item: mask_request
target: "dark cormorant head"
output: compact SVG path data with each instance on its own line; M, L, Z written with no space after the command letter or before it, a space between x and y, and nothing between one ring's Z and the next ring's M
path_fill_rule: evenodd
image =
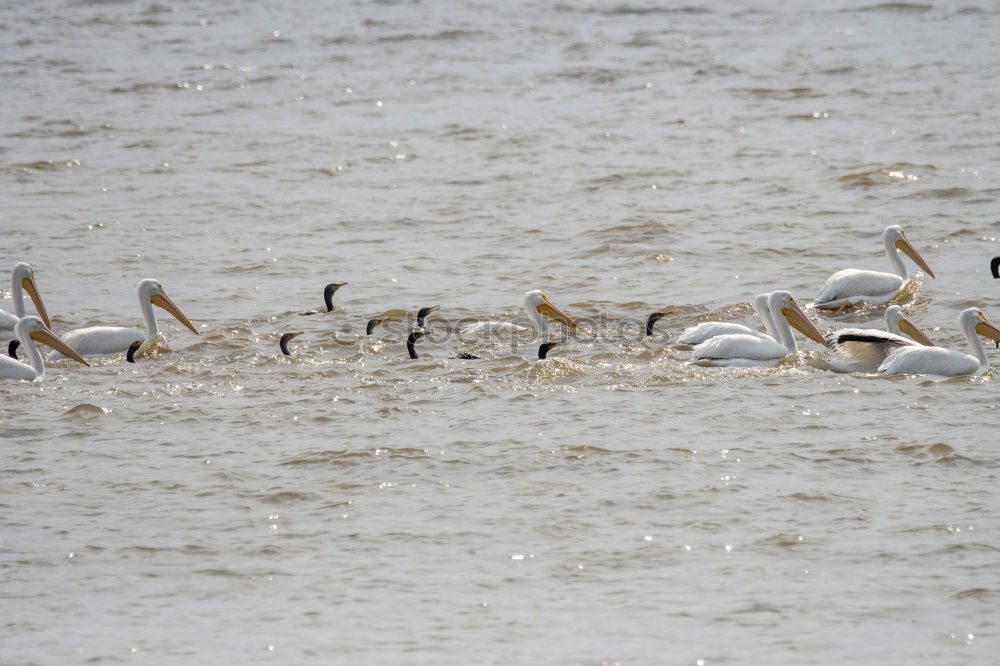
M324 302L329 313L333 308L332 300L335 293L342 287L347 285L349 283L331 283L326 285L324 289Z
M366 335L370 336L375 328L383 323L383 319L372 319L368 321L366 328Z
M424 307L419 309L417 316L416 325L419 327L423 327L425 318L432 312L437 310L440 306L432 306L430 307Z
M645 335L650 337L653 333L653 327L658 320L671 313L670 309L664 309L650 314L647 320L645 328Z
M283 355L290 356L291 354L288 349L287 344L293 339L298 336L302 334L302 332L292 332L283 334L280 339L279 344L280 349Z
M132 343L128 349L126 354L126 358L127 362L131 363L135 363L135 355L141 346L143 342L142 340L137 340Z
M410 333L407 339L406 345L409 355L411 359L417 359L418 357L416 353L414 345L417 340L424 336L423 332L415 331Z
M549 351L555 346L562 344L559 342L547 342L540 345L538 351L538 359L545 359Z
M1000 279L1000 257L994 257L991 262L991 271L994 278Z
M8 346L8 355L12 358L16 360L18 358L16 350L21 344L18 339L13 339L15 340L11 340Z

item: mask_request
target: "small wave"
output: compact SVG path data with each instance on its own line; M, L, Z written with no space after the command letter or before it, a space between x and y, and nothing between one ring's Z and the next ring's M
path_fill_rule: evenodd
M904 14L915 14L924 13L933 9L933 5L927 4L900 2L887 2L873 5L842 10L843 13L861 13L884 12Z

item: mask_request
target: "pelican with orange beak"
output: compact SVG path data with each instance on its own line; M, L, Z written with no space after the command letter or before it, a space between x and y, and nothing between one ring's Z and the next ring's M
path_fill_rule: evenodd
M22 262L17 262L12 269L12 286L11 293L13 304L13 314L0 309L0 338L7 339L16 337L15 328L18 321L25 316L26 312L24 296L25 291L33 302L40 318L46 328L51 328L51 323L39 293L35 280L33 268L29 264Z
M549 323L553 321L561 323L572 329L576 328L578 324L576 320L563 312L556 306L539 290L533 290L525 293L523 303L525 314L540 334L544 335L547 331ZM527 328L509 321L487 320L465 325L462 329L463 334L475 334L494 333L513 334L528 330Z
M899 255L900 251L904 253L932 278L936 277L924 259L908 241L902 228L897 225L890 225L883 231L883 241L886 254L894 270L892 273L855 269L842 270L829 277L811 307L841 312L851 306L863 303L878 305L888 302L898 293L908 279L908 272Z
M689 363L697 365L742 367L763 366L776 366L783 357L797 353L797 345L791 327L823 346L827 347L827 341L794 300L789 291L774 291L768 297L768 307L775 335L727 334L713 337L695 347Z
M878 369L879 373L890 375L901 375L906 374L950 377L970 375L980 376L989 370L990 364L983 344L979 336L985 337L1000 344L1000 328L986 317L979 308L972 307L961 312L957 320L974 354L970 354L934 346L908 346L897 349L888 356Z
M36 316L23 316L15 326L15 331L29 362L27 363L16 360L8 356L0 356L0 379L16 379L28 381L42 381L45 376L45 367L36 343L44 344L84 365L90 366L81 356L56 335Z
M160 337L158 324L153 309L154 305L165 310L197 336L198 332L195 327L167 295L160 283L152 279L140 280L137 286L140 307L147 329L100 326L73 330L64 336L65 342L78 353L85 356L126 352L134 341L142 341L141 352L145 353L151 344ZM64 353L57 350L49 354L49 360L63 358Z

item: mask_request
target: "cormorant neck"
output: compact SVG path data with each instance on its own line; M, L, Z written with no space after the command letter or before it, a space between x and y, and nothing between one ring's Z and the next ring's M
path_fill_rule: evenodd
M16 350L21 344L20 339L11 340L8 346L8 355L13 359L17 360L17 354Z
M327 310L325 311L329 312L333 310L333 297L337 289L336 285L330 284L325 287L324 292L324 302L326 306Z
M645 328L645 336L653 336L653 328L655 324L658 320L664 316L661 312L654 312L648 317Z
M408 337L406 345L409 355L410 359L417 359L418 356L415 350L415 338L412 334Z

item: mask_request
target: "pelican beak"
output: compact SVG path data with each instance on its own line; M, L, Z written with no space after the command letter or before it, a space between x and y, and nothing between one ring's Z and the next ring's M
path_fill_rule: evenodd
M43 328L42 330L34 331L29 335L31 339L40 344L44 344L70 358L86 366L90 367L90 365L80 354L59 338L48 328Z
M542 295L543 303L537 305L536 308L539 313L549 317L554 320L559 321L572 328L576 327L577 323L575 319L565 314L550 301L546 296Z
M179 321L198 336L198 332L194 326L166 294L162 293L158 293L151 296L150 301L152 304L165 310L175 317Z
M975 329L976 333L984 337L986 337L1000 344L1000 329L980 312L981 321L976 324Z
M904 333L908 336L922 345L927 346L934 346L934 343L911 321L907 317L902 317L898 324L900 331Z
M34 304L41 320L47 328L51 328L51 323L35 283L33 275L29 275L22 279L22 288L28 293Z
M897 249L902 251L922 269L922 270L933 278L935 278L935 275L923 258L909 242L905 237L896 241L895 246Z
M824 347L827 347L827 342L821 333L793 299L789 306L782 308L781 312L788 322L801 333Z

